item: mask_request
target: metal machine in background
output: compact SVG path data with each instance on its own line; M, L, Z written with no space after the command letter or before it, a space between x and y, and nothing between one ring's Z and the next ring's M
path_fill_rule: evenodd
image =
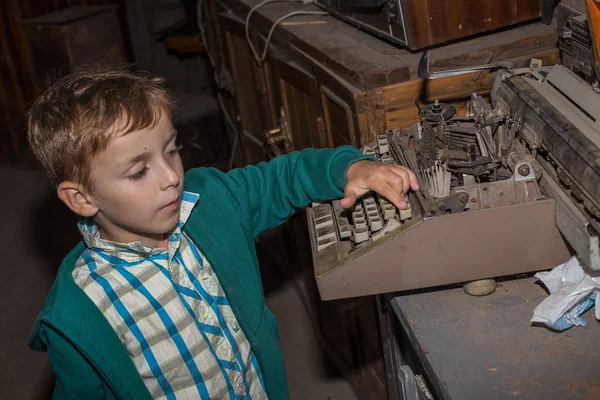
M457 0L450 2L439 0L420 1L416 0L315 0L316 4L334 16L357 27L381 38L411 50L415 50L445 43L493 30L539 18L541 14L541 0L482 0L477 2L466 0Z
M454 106L435 102L420 109L421 122L405 128L390 130L362 150L383 160L407 166L417 173L421 188L419 192L409 194L410 211L397 210L384 199L369 193L353 210L342 210L337 202L312 205L308 210L316 278L322 299L351 297L435 286L552 268L568 259L574 249L590 272L600 271L600 253L598 239L600 223L600 98L590 85L568 69L559 65L548 68L512 70L503 64L485 67L498 69L489 104L482 97L474 95L468 104L466 116L458 116ZM473 72L469 69L429 73L427 53L419 71L429 78Z
M563 0L558 6L556 10L558 25L559 46L561 51L561 64L575 72L593 87L595 91L600 91L600 87L598 79L600 75L600 63L598 51L598 35L600 35L600 4L594 0Z

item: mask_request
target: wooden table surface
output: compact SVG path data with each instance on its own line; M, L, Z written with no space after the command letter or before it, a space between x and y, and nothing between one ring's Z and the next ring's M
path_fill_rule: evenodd
M381 86L417 79L416 68L422 52L412 53L405 49L377 38L331 16L296 16L286 21L295 23L277 27L272 39L279 43L288 43L298 48L340 75L347 78L362 89L366 90ZM545 50L557 46L556 24L549 25L533 22L439 47L433 50L431 59L433 68L452 68L469 65L476 65L508 58L517 58L521 55L531 55L532 51ZM251 32L259 31L265 37L274 21L289 12L302 10L323 11L315 5L304 5L298 2L277 2L266 4L253 13L250 23ZM245 17L252 6L258 4L261 0L218 0L238 16Z
M394 311L404 329L408 334L428 374L435 383L435 390L442 399L504 399L511 398L534 399L600 399L600 323L595 320L593 308L582 317L588 322L588 328L574 327L561 333L553 332L541 326L533 326L530 322L534 308L548 295L534 277L500 283L495 293L485 297L475 297L467 295L462 288L426 292L395 297L392 301Z

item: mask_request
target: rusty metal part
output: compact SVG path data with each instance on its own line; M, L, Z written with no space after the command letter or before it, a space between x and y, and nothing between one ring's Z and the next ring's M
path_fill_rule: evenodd
M472 167L462 168L457 168L456 171L457 173L470 175L477 176L485 175L489 173L490 171L487 166L487 164L483 165L480 165Z
M447 120L451 119L456 113L457 111L456 107L450 104L443 103L439 103L439 101L435 99L434 103L425 106L419 110L421 118L431 122L437 122L442 119Z
M418 125L413 125L409 127L400 129L398 128L387 130L386 133L390 147L390 152L400 165L403 165L414 171L419 171L416 149L417 145L411 147L411 143L414 143L414 139L417 135L418 129ZM409 193L412 211L417 215L421 215L423 204L428 203L429 196L427 183L420 174L416 174L419 182L420 191L414 192Z
M431 203L429 214L430 216L437 215L452 214L461 212L465 210L465 207L468 203L470 197L468 193L463 192L461 193L455 193L435 201Z
M437 154L436 149L434 128L432 124L424 120L421 125L422 127L422 136L417 142L417 149L418 158L420 169L424 170L433 167L435 163Z
M435 130L436 139L441 140L444 145L445 149L449 147L449 134L445 118L441 115L437 126Z
M266 136L267 134L267 144L289 143L288 138L286 135L280 133L280 129L275 129L267 131Z
M341 243L314 254L315 275L321 298L327 300L377 294L463 282L551 268L565 261L572 255L555 223L555 200L544 200L525 204L441 216L424 220L416 218L373 246L358 249L350 254ZM470 251L464 252L465 243L469 243Z
M506 61L457 69L435 72L431 72L429 68L429 61L431 50L428 50L423 53L418 66L418 77L425 79L435 79L460 75L481 71L489 71L499 69L510 69L514 67L514 63Z
M531 171L529 166L524 164L525 165L521 165L517 170L520 175L524 176L528 176L530 174L530 170Z
M489 209L533 202L543 199L543 197L535 178L535 177L525 180L512 179L501 181L485 183L461 187L454 189L466 192L471 199L469 205L470 211Z
M475 156L473 160L468 160L464 161L460 160L450 160L448 163L449 166L455 168L470 168L474 167L488 164L492 162L492 160L490 157L480 156Z
M467 152L462 150L456 150L445 148L443 149L439 149L437 153L440 160L443 161L451 159L466 161L469 159Z
M462 150L469 147L471 145L479 146L478 142L476 129L472 127L457 126L453 124L449 124L451 125L447 125L446 135L448 143L448 147L452 149L457 149Z
M292 147L291 131L283 107L280 109L279 127L273 129L265 130L266 143L270 149L274 156L278 156L288 152Z

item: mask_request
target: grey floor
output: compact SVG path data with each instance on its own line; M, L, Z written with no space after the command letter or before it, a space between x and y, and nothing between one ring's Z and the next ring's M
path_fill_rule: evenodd
M53 281L55 273L61 259L78 239L75 223L76 219L56 199L43 174L38 170L0 167L0 180L4 188L0 203L0 257L2 264L0 303L2 311L0 325L0 399L50 399L53 379L45 354L32 351L27 346L27 340L33 322ZM276 273L267 271L262 274L268 275L270 280L267 303L279 320L280 338L286 364L291 399L355 399L347 382L335 372L327 361L318 345L307 314L294 289L294 281L283 282L278 286Z

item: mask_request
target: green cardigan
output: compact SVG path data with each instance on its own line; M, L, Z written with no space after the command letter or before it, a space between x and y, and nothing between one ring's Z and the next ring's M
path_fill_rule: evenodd
M269 162L223 173L215 169L197 168L185 174L185 190L198 193L201 197L184 228L211 264L218 277L241 327L250 343L261 368L269 399L288 399L286 379L282 355L278 342L278 332L275 318L265 305L258 263L253 239L262 232L284 222L298 209L316 201L342 197L347 168L354 162L366 158L356 148L346 146L333 150L309 149L273 159ZM62 263L55 282L35 323L29 344L35 350L46 351L56 377L54 399L150 399L150 395L124 346L107 321L89 298L74 282L72 273L75 263L86 247L80 242L67 256Z

